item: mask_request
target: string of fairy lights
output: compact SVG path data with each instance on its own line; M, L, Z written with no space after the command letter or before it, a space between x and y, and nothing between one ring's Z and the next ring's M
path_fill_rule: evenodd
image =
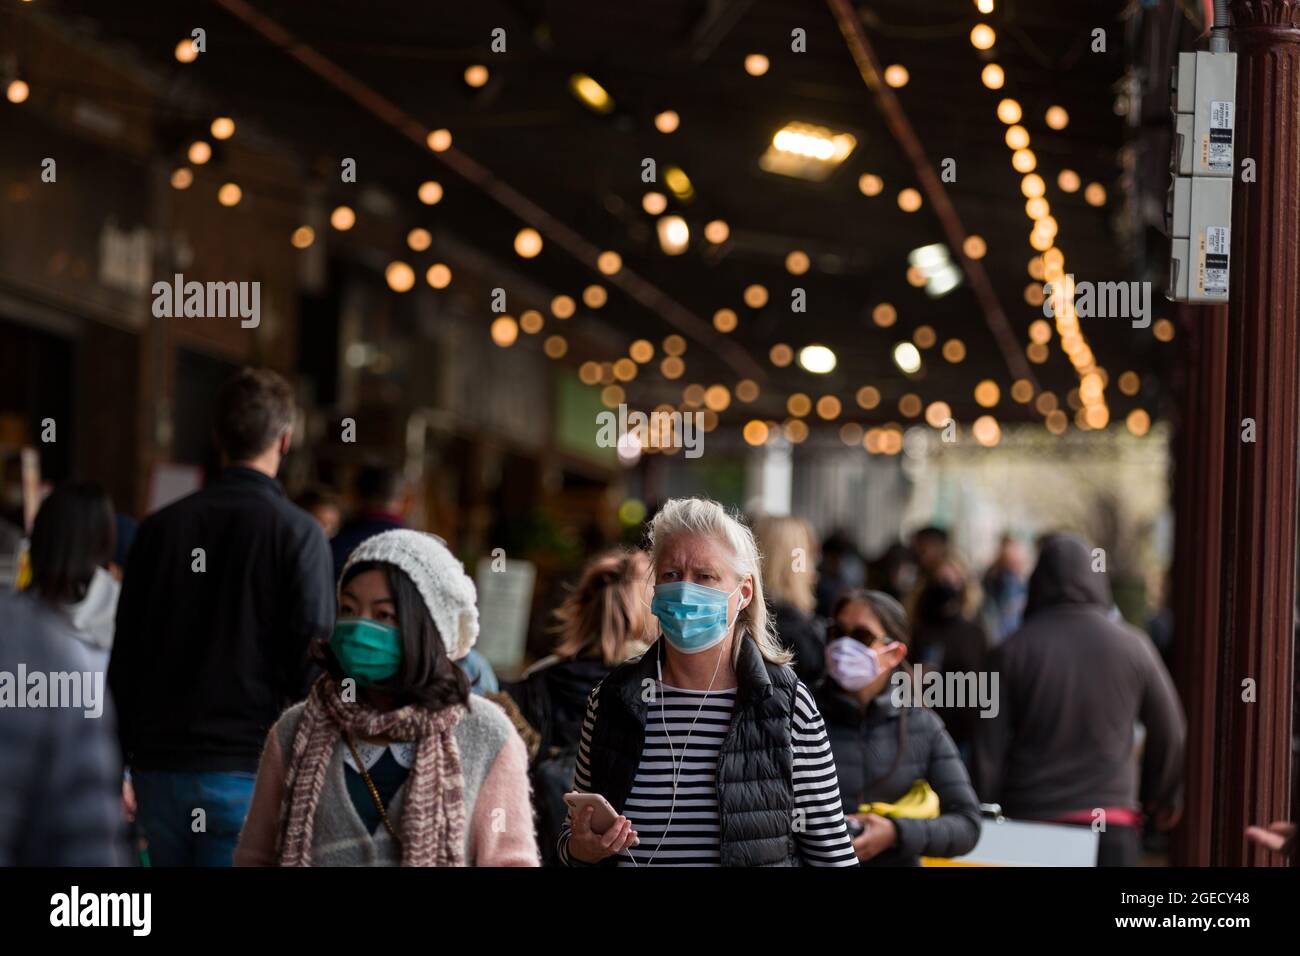
M1020 188L1025 200L1025 213L1033 224L1028 240L1035 253L1027 267L1032 282L1024 290L1025 303L1037 308L1045 303L1045 284L1054 289L1052 308L1059 345L1070 361L1080 384L1067 395L1067 403L1075 408L1074 425L1081 430L1104 429L1111 420L1105 392L1110 380L1107 371L1097 360L1078 321L1073 276L1066 271L1064 254L1059 246L1059 224L1046 197L1047 185L1038 168L1038 158L1030 147L1031 135L1023 124L1023 111L1020 102L1004 95L995 107L998 120L1007 127L1003 139L1011 154L1011 167L1022 176ZM1045 427L1056 436L1065 433L1070 420L1052 391L1042 391L1035 400L1031 384L1023 379L1012 384L1012 398L1026 404L1033 398L1035 408L1044 418ZM1027 358L1038 365L1047 362L1054 327L1041 317L1028 326ZM991 92L1002 91L1008 80L1007 71L994 59L989 58L981 70L981 83ZM987 54L997 43L996 29L981 20L970 31L970 42L976 50ZM1046 109L1043 120L1050 130L1059 131L1067 128L1070 118L1066 108L1055 103ZM1142 408L1134 408L1126 418L1127 429L1136 436L1144 435L1150 430L1150 415ZM1064 194L1075 194L1083 184L1080 175L1065 167L1056 176L1056 187ZM1095 181L1084 187L1084 200L1092 207L1103 207L1107 202L1105 186ZM1128 370L1120 375L1116 385L1124 395L1135 396L1141 388L1138 374ZM1168 342L1173 336L1173 324L1162 318L1153 330L1157 340ZM975 0L979 14L988 15L994 13L995 0Z
M1072 281L1058 245L1059 225L1051 212L1018 101L1003 97L997 107L1014 170L1022 174L1021 188L1032 227L1029 272L1034 281L1060 284L1064 292L1056 312L1056 334L1080 381L1069 397L1079 429L1104 429L1110 416L1104 393L1110 379L1087 344L1074 309ZM627 401L627 386L657 360L657 371L666 383L686 376L687 338L674 332L656 345L645 337L631 341L624 356L580 362L575 373L582 384L600 387L600 401L612 409ZM809 439L813 417L829 424L841 418L846 404L837 394L797 391L785 396L785 420L751 417L742 428L743 441L754 447L782 439L795 445ZM669 193L682 205L696 199L695 187L681 166L669 164L662 167L662 187L646 191L640 201L665 256L682 255L691 245L691 226L680 213L669 210ZM809 161L837 164L853 150L853 136L801 124L789 124L774 135L772 147L759 164L771 170ZM733 385L685 383L679 404L659 403L654 412L701 411L706 432L717 428L720 415L736 404L750 405L761 397L758 382L746 377ZM853 420L840 423L839 439L870 454L897 455L903 450L905 426L895 420L869 429ZM767 350L771 366L784 369L796 363L813 375L833 372L837 357L829 347L813 342L798 348L780 341ZM539 308L527 308L515 316L495 315L488 330L496 346L510 348L524 335L537 336L547 330L547 317ZM990 448L1001 441L1001 427L992 412L1003 396L995 380L983 379L974 388L975 403L991 412L975 418L970 432L979 444ZM909 378L922 368L922 352L939 345L932 326L922 323L892 347L893 363ZM1069 421L1050 390L1036 395L1029 380L1017 379L1008 390L1014 402L1034 405L1051 433L1061 435ZM901 420L921 420L936 430L952 423L952 408L943 400L925 401L915 389L900 396L896 405ZM550 317L563 323L578 314L578 301L595 313L609 302L605 286L591 282L575 296L559 292L547 304ZM196 183L195 171L213 159L213 144L201 136L192 140L170 178L173 188L186 191ZM614 99L595 78L578 72L568 82L572 94L596 113L611 113ZM1040 318L1029 325L1026 356L1038 365L1047 362L1053 327ZM417 283L417 266L396 257L384 269L385 282L396 293L410 292ZM535 228L522 227L512 240L515 254L530 261L543 253L545 240ZM429 288L441 291L452 286L453 270L438 258L418 266ZM359 216L351 204L338 204L327 216L330 228L343 235L355 228ZM742 323L736 307L722 306L712 314L712 327L723 336L733 334ZM701 229L705 243L722 248L731 240L731 225L713 217ZM854 392L853 400L863 412L878 412L884 399L879 387L865 383ZM438 206L446 194L442 183L430 178L418 184L414 195L424 207ZM871 307L872 322L883 331L895 327L900 316L895 304L884 300ZM564 335L553 330L542 339L542 352L553 361L566 358L570 344ZM416 254L428 253L435 241L429 230L417 225L404 236L407 249ZM768 305L769 290L752 282L740 294L744 307L756 314ZM981 70L981 82L991 91L1002 90L1008 79L1003 67L990 58ZM971 30L970 41L977 51L990 52L997 41L995 29L982 21ZM223 181L216 190L217 203L228 208L240 205L245 191L236 181ZM221 114L207 126L212 141L229 141L237 133L234 118ZM806 274L813 266L808 252L795 248L785 256L785 269L792 277ZM683 117L675 110L662 110L653 117L654 128L666 137L679 131ZM869 200L885 194L883 177L869 171L859 174L857 188ZM594 266L604 276L616 276L623 268L622 256L614 250L600 251ZM904 215L918 212L924 204L919 190L906 186L894 199ZM6 85L6 98L13 104L25 103L32 92L27 80L15 74ZM935 270L913 261L907 269L908 284L920 289L935 281ZM764 53L746 54L742 68L754 79L767 75L772 63ZM952 336L938 350L945 362L958 365L967 357L967 346ZM319 239L314 228L304 222L288 236L294 248L305 251ZM175 61L188 66L200 58L193 39L185 36L174 47ZM491 75L487 65L471 64L464 70L463 81L472 88L484 87ZM435 154L451 148L452 132L442 127L428 132L426 145ZM911 76L903 64L890 64L883 72L884 81L894 89L906 86ZM1077 172L1063 168L1055 180L1062 193L1074 193L1083 185ZM1064 130L1070 119L1064 107L1052 105L1044 116L1050 130ZM1125 422L1134 435L1146 434L1151 422L1145 410L1134 409ZM962 245L965 255L978 260L988 252L985 239L972 233ZM1115 384L1123 394L1135 396L1141 387L1137 373L1127 370ZM1094 181L1084 188L1085 202L1098 207L1106 203L1105 187ZM1024 292L1027 304L1042 306L1042 285L1031 283ZM1152 330L1160 341L1172 339L1173 325L1162 318ZM975 0L980 14L992 14L995 0ZM640 452L673 452L673 447L652 447L647 436Z

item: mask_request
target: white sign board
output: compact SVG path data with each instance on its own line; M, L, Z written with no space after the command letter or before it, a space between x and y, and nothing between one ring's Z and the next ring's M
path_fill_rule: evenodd
M151 472L148 504L145 514L151 514L184 497L199 490L203 483L203 470L197 466L161 462L155 464Z
M516 560L501 561L483 557L478 564L476 574L480 627L475 649L486 658L498 675L509 679L521 670L524 662L536 568L531 562Z
M960 865L1086 867L1096 866L1099 840L1099 834L1086 826L1017 821L1005 819L995 820L984 818L980 838L973 851L952 861Z

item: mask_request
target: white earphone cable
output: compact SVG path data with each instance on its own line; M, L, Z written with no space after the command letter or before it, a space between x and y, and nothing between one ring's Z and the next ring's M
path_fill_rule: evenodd
M670 765L672 769L672 795L668 817L654 849L645 865L650 866L667 837L675 811L678 787L681 772L691 736L715 683L723 655L723 645L720 644L717 662L711 679L689 728L683 744L683 752L679 762L666 721L664 687L662 675L662 647L657 656L657 662L659 701L661 721L670 751ZM628 854L634 865L639 865L630 850Z

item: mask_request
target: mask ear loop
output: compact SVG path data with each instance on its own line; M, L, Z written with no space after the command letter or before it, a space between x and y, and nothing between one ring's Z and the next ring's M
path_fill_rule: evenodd
M662 635L662 629L658 624L658 620L653 611L653 593L655 586L653 568L650 567L642 583L645 587L637 594L636 599L648 612L644 635L653 643L658 643ZM652 595L648 600L646 594ZM650 624L654 622L653 628Z

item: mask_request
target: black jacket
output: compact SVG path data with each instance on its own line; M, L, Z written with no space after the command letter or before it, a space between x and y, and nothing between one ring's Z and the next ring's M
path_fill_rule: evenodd
M792 830L794 804L792 726L798 680L790 668L765 662L753 641L743 638L736 667L737 695L730 730L720 749L717 773L721 866L791 866L801 864ZM597 690L598 708L590 746L591 791L602 794L620 814L632 786L641 757L649 706L642 689L655 684L657 648L653 647L639 659L617 666ZM612 856L603 865L614 865Z
M1180 798L1186 723L1169 675L1147 635L1108 616L1112 595L1104 572L1093 572L1089 547L1074 535L1054 535L1044 543L1031 581L1023 626L991 654L989 669L1000 676L998 717L978 721L974 770L978 792L985 801L1000 803L1006 815L1045 820L1072 811L1112 807L1153 810L1176 805ZM1146 728L1139 781L1134 752L1134 723L1140 721Z
M598 658L564 659L551 657L536 664L519 683L505 685L505 689L515 701L525 719L539 733L540 741L530 772L535 819L543 864L549 866L562 863L556 848L569 813L563 795L573 789L577 755L588 698L594 687L607 677L612 668Z
M150 516L141 525L127 565L118 610L108 678L119 708L122 745L130 765L140 769L254 772L269 729L286 706L305 695L307 643L331 634L335 605L330 552L321 528L307 513L290 503L278 481L245 467L229 467L208 487ZM203 549L204 571L197 571L195 549Z
M919 617L914 633L910 661L923 667L923 672L932 672L939 675L957 672L978 675L987 670L988 638L982 625L958 615L944 617ZM975 707L936 707L936 712L964 758L968 759L979 723L983 719Z
M87 717L85 707L5 707L0 713L0 866L108 866L126 863L125 831L121 809L122 766L116 739L111 702L104 702L101 717ZM0 670L16 678L22 665L28 675L85 672L87 663L65 623L34 601L0 593ZM24 694L26 687L14 688Z
M371 537L390 530L401 529L407 527L397 516L375 512L368 512L360 515L346 522L330 542L335 583L341 578L343 570L352 551L363 542Z
M506 685L505 689L515 701L524 717L540 736L537 759L545 759L556 751L578 747L588 698L593 688L608 676L612 668L597 657L571 659L549 658L535 664L520 682Z
M772 607L775 626L779 640L794 653L793 667L797 676L809 687L815 687L825 675L825 626L819 619L790 605L775 603Z
M977 797L956 748L941 719L930 709L894 705L889 686L865 707L828 679L817 690L818 707L826 723L838 775L845 814L857 813L862 803L897 801L918 780L926 780L940 797L940 816L930 820L896 819L899 844L863 864L867 866L919 866L920 856L953 857L970 852L980 835L980 815Z

